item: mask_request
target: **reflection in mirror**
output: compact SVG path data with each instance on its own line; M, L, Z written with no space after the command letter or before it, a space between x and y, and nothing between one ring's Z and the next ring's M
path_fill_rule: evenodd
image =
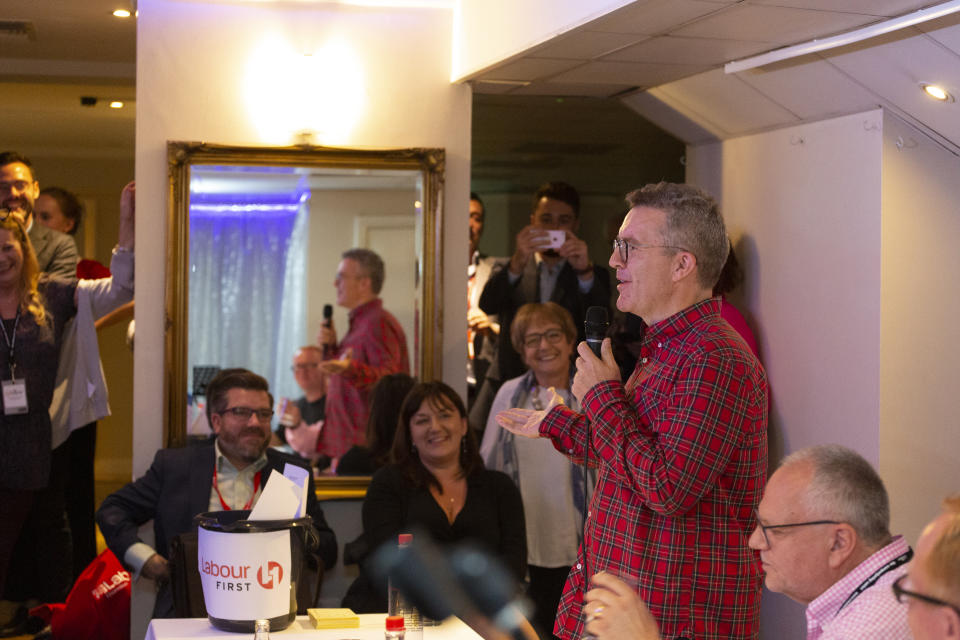
M199 404L193 405L194 392L204 384L203 367L245 367L267 377L275 397L302 396L291 371L291 359L298 346L315 342L325 304L334 305L334 325L341 338L348 329L347 310L336 306L334 279L341 253L352 247L366 247L378 253L385 261L387 276L380 298L405 329L413 372L426 380L439 376L439 362L432 345L440 344L435 305L435 265L439 258L439 192L442 179L442 150L367 152L318 148L273 149L220 147L190 143L170 143L171 191L171 273L168 300L168 447L182 444L187 433L204 433L205 421Z

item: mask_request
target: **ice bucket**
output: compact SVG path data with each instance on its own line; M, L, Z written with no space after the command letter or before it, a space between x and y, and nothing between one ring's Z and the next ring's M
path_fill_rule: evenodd
M315 536L312 520L307 517L288 520L248 521L249 510L200 513L193 519L198 528L198 564L208 618L213 626L224 631L252 633L257 619L269 619L272 632L284 629L295 620L297 609L296 592L309 536Z

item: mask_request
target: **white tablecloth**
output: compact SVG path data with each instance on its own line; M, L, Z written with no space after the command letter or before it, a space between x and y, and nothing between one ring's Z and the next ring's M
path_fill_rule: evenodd
M350 628L319 630L313 629L308 616L300 616L284 631L271 631L271 638L275 636L287 639L332 640L384 640L385 614L360 614L360 628ZM214 628L206 618L192 618L190 619L155 619L151 622L144 640L191 640L207 638L240 639L253 637L252 631L248 634L224 632ZM439 626L424 628L423 640L475 640L482 638L457 618L450 618Z

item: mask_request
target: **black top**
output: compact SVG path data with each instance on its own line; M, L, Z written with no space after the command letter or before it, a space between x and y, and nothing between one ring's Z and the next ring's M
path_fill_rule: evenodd
M350 449L341 457L336 469L337 475L346 476L363 476L372 475L380 468L368 447L356 445Z
M14 339L11 324L6 327L14 344L14 355L17 380L25 380L27 397L28 413L9 415L0 410L0 488L35 490L47 487L50 473L52 432L49 410L54 390L65 324L76 314L74 299L76 283L43 276L38 286L47 316L46 325L39 326L31 313L22 312ZM0 379L10 380L9 350L6 342L0 336Z
M468 479L466 502L453 523L449 522L445 513L426 487L415 488L402 474L396 465L388 465L375 474L368 489L362 508L364 538L370 553L386 542L396 544L398 533L411 531L415 527L427 530L440 547L470 540L500 558L517 580L522 580L526 571L526 544L525 523L519 490L507 475L498 471L482 469L474 472ZM374 612L386 610L387 595L384 585L374 586L368 573L361 566L361 575L351 587L343 605Z
M325 404L326 396L324 396L313 402L309 402L305 397L301 397L294 402L301 414L302 419L308 424L313 424L325 418Z
M304 396L292 402L300 411L302 420L308 424L313 424L325 418L325 404L326 396L322 396L321 398L313 402L309 402ZM275 432L282 443L287 444L284 426L278 422L276 426Z

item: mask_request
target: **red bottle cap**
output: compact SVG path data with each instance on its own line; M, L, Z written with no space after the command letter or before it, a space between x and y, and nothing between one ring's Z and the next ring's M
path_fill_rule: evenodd
M413 539L413 535L409 533L402 533L398 535L398 541L399 545L408 545L412 543Z
M405 630L404 623L404 619L402 615L397 615L393 616L386 616L386 631L400 631Z

